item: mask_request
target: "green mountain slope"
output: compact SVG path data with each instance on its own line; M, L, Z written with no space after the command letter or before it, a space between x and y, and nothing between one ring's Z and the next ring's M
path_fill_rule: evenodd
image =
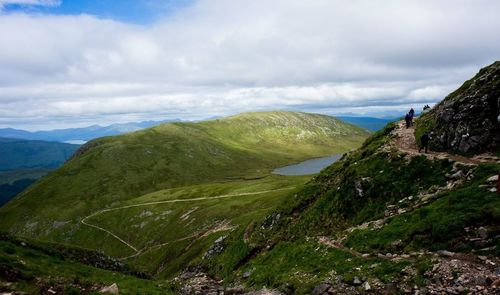
M74 247L64 247L60 245L14 238L10 236L0 234L0 293L5 294L99 294L101 289L116 283L120 294L176 294L174 286L162 281L154 281L139 273L135 273L126 266L101 254Z
M311 158L342 153L357 147L369 135L366 131L328 116L290 112L265 112L261 113L247 113L227 118L195 123L171 123L124 135L97 139L82 146L68 162L36 183L0 210L0 230L16 235L78 245L103 252L117 258L125 258L136 267L147 272L169 277L192 262L199 260L214 240L230 231L243 227L251 220L262 218L287 196L288 192L301 186L309 177L270 176L274 168ZM151 201L161 203L149 205ZM177 199L190 199L184 202Z
M500 159L494 156L468 157L454 155L455 147L442 147L442 152L420 153L413 137L414 130L404 128L402 123L392 123L368 139L361 148L347 155L326 169L292 195L273 212L243 231L233 232L224 245L225 249L217 256L203 262L204 270L213 276L252 288L271 287L288 294L363 294L367 292L395 294L416 292L474 293L483 291L493 295L500 282L497 266L500 259L500 200L496 191L496 177L500 170ZM499 89L483 88L490 83L477 83L469 92L485 94ZM482 119L476 116L462 116L461 121L464 126ZM476 101L472 100L460 107L474 109ZM417 128L425 128L425 116L423 121L417 120ZM483 116L488 117L490 112L482 112ZM441 128L446 129L446 124L442 122Z

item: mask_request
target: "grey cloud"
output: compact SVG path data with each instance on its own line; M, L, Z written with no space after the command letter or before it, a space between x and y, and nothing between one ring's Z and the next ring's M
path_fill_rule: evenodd
M493 0L465 1L384 1L383 5L372 1L262 1L217 0L196 2L170 18L148 26L130 24L87 16L61 16L14 14L0 14L0 125L22 125L23 120L29 124L66 120L68 125L94 120L98 122L131 118L147 119L152 116L170 116L177 114L194 118L256 109L299 108L329 111L333 108L359 111L363 108L375 111L395 110L412 103L436 102L481 68L499 58L500 40L495 37L500 28L500 20L495 13L500 10L500 2Z

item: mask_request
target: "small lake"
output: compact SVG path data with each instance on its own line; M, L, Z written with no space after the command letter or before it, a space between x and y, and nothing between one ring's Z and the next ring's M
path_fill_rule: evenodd
M272 173L282 175L293 176L314 174L318 173L323 169L335 162L342 157L342 153L337 155L334 155L326 157L312 159L304 161L300 163L296 164L275 169Z

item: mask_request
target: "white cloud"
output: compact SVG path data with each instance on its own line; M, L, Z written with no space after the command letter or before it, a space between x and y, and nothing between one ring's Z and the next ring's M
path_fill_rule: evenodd
M61 0L0 0L0 9L8 5L17 5L36 6L58 6L61 4Z
M258 109L292 108L324 112L361 110L399 110L411 103L436 102L480 68L498 59L500 40L495 37L500 29L500 2L493 0L402 1L388 0L382 2L326 0L308 2L296 0L256 1L213 0L197 2L169 18L152 25L140 26L86 15L74 16L29 15L21 13L0 14L0 126L30 126L64 121L69 125L85 122L123 121L132 118L146 119L167 116L202 117ZM39 3L52 1L30 1Z

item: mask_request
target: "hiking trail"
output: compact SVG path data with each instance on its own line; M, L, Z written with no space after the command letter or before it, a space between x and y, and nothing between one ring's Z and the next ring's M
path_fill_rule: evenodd
M295 186L277 189L253 192L220 195L209 197L204 197L184 199L177 199L142 203L99 210L83 218L80 222L85 225L104 232L108 234L135 252L134 254L124 257L118 259L123 260L136 257L149 251L175 242L181 241L203 235L203 233L199 232L187 237L155 245L141 249L138 249L117 235L110 231L97 225L88 222L88 219L108 212L130 208L170 203L189 202L193 202L205 200L212 200L244 196L255 195L278 191L295 189Z
M410 128L406 128L404 120L403 120L396 123L396 127L393 132L394 139L391 143L401 151L413 155L421 155L425 156L429 159L448 159L466 165L476 165L484 163L500 163L500 159L492 155L486 154L477 155L473 157L467 157L455 154L452 154L444 152L438 152L429 150L428 153L419 152L415 135L415 122Z

